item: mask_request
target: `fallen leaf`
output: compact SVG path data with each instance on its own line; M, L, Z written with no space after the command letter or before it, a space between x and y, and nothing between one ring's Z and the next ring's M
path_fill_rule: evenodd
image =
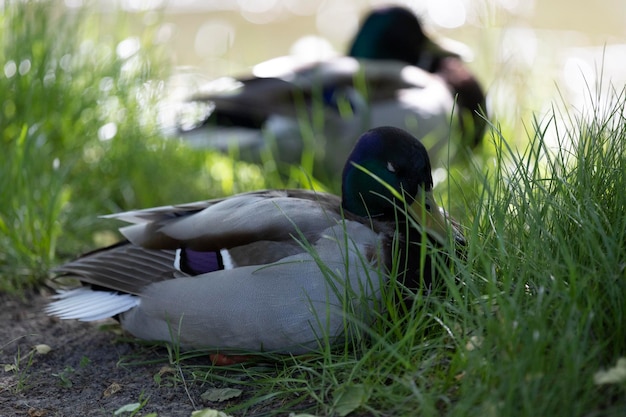
M158 373L162 376L162 375L169 374L174 374L177 372L176 369L168 366L165 366L161 367Z
M206 401L215 402L222 402L234 398L239 397L243 391L239 389L231 388L214 388L208 390L201 394L201 398Z
M204 409L202 410L197 410L192 412L191 416L194 417L233 417L220 411L213 409Z
M121 385L115 382L112 382L105 390L103 394L105 398L109 397L114 394L118 392L122 389Z
M44 409L40 409L30 408L28 411L28 416L31 417L44 417L46 414L47 416L48 411Z
M470 337L470 338L467 342L465 347L467 351L472 351L477 349L481 347L484 338L481 336L477 336L475 335Z
M610 368L605 371L599 371L595 373L593 378L595 384L599 385L606 384L612 384L626 382L626 358L620 358L617 362L615 367Z
M131 403L123 406L117 409L114 413L116 416L126 412L132 413L140 409L141 407L141 403Z
M37 354L39 354L44 355L50 352L52 349L49 345L45 344L38 344L34 346L34 349Z
M308 414L299 414L291 413L290 412L289 417L319 417L319 416Z
M370 394L368 389L362 384L343 384L334 391L334 409L337 414L342 417L347 415L366 403Z

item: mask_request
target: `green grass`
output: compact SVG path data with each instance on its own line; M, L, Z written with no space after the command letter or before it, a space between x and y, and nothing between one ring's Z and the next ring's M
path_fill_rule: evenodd
M0 248L0 291L18 290L41 283L51 265L96 245L113 226L97 220L96 216L122 210L203 199L266 186L263 174L272 178L273 173L208 152L193 152L174 140L165 140L158 131L155 106L163 91L159 84L169 69L161 51L152 45L153 26L144 26L141 37L132 37L122 14L113 34L108 33L100 15L83 12L62 14L48 2L6 3L0 21L1 44L0 60L4 65L0 78L0 147L3 161L0 165ZM130 56L116 54L117 46L128 38L140 48ZM117 130L112 139L106 132L108 127Z
M274 412L305 411L322 415L369 414L374 415L595 416L622 415L626 406L626 381L597 385L593 375L614 366L626 353L626 126L624 122L625 92L617 90L612 96L597 98L593 107L580 115L557 105L552 118L530 121L528 146L510 148L510 135L494 127L491 134L495 154L473 166L454 167L444 189L446 203L460 219L468 241L466 260L453 259L453 269L442 269L442 292L423 297L407 312L392 307L371 329L348 323L358 336L345 350L321 346L319 353L297 358L270 357L264 362L218 369L194 361L194 353L174 352L170 360L177 370L174 378L187 384L200 383L247 388L245 398L224 410L237 415L269 406ZM159 135L152 111L159 97L158 82L168 74L160 49L150 45L151 26L147 26L136 55L122 58L115 53L117 44L131 35L123 21L113 35L104 36L97 16L79 13L74 16L51 13L46 3L5 4L0 20L0 62L6 63L0 76L0 139L3 162L0 169L0 291L18 291L41 284L49 267L76 253L97 246L116 225L98 221L94 216L121 210L209 198L250 189L295 185L296 179L282 181L270 165L252 166L207 152L192 151ZM118 133L110 140L99 140L103 126L114 122Z

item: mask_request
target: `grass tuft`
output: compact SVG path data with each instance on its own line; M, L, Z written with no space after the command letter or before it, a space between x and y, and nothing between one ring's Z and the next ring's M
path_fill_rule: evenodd
M157 104L164 94L162 81L171 70L162 50L154 45L150 36L158 22L144 24L140 36L134 35L121 14L112 32L103 14L89 13L89 9L64 11L52 2L4 2L0 23L0 62L4 63L0 77L0 143L3 159L0 169L0 185L3 195L0 206L0 291L17 291L40 284L51 266L63 259L92 248L103 232L115 229L115 225L97 220L96 216L122 210L198 200L266 186L264 168L243 163L215 153L192 150L176 140L164 138L158 129Z

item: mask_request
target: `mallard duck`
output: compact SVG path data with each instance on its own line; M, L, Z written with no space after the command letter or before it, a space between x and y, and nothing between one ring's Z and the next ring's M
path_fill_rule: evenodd
M352 42L348 55L305 65L280 65L271 72L266 69L277 66L264 64L262 75L238 79L220 79L193 95L181 115L180 132L193 146L205 146L223 150L237 148L244 159L256 160L264 150L273 149L277 161L300 163L303 149L313 149L318 162L332 173L339 173L348 154L361 132L376 126L389 125L406 129L425 142L431 158L438 166L456 151L447 152L450 136L455 146L472 147L478 144L484 132L485 122L479 114L485 110L485 97L479 84L458 56L439 47L425 35L418 19L411 11L401 7L387 7L373 10L366 19ZM451 115L456 107L459 121L451 132Z
M410 242L408 254L401 254L399 281L414 291L428 290L433 278L431 269L420 264L420 245L425 232L428 241L443 248L450 241L462 242L462 235L437 205L432 195L431 167L425 147L408 132L392 127L379 127L364 133L350 154L344 167L342 197L309 190L269 190L239 194L226 198L126 212L105 217L126 221L132 224L120 229L126 240L112 246L89 253L56 269L57 275L76 277L85 285L60 292L46 308L48 314L62 318L89 321L115 316L126 331L141 339L178 343L184 348L207 348L229 353L263 351L290 354L299 354L315 350L320 340L333 341L342 340L346 316L367 322L386 282L390 279L392 248L404 248L406 241Z
M379 61L398 61L421 68L443 80L448 88L458 110L457 114L461 133L461 145L472 148L478 145L482 139L486 125L486 99L482 88L476 77L469 71L460 55L446 49L429 38L424 32L417 16L407 9L399 6L389 6L373 10L366 18L351 45L348 55L355 58Z

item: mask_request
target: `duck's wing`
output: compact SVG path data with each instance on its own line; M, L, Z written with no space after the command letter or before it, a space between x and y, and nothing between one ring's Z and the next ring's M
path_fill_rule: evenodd
M337 105L338 96L348 97L356 107L351 91L356 90L367 95L369 101L394 98L399 90L425 88L437 79L433 75L419 68L398 61L386 60L359 60L349 57L340 57L324 61L292 68L281 72L272 77L251 77L237 80L239 86L231 91L212 93L209 89L191 96L190 101L209 102L213 105L209 117L216 124L260 128L270 115L276 114L293 117L301 116L302 109L309 109L320 103L332 113Z
M152 283L171 279L178 275L184 275L176 266L177 253L173 250L150 250L133 245L126 241L87 253L74 260L53 269L56 280L65 277L71 277L79 279L83 283L93 285L96 289L101 288L129 294L139 294L143 288Z
M105 217L127 221L134 224L119 229L132 244L150 249L177 249L182 247L203 251L226 249L262 241L272 241L277 242L291 240L291 236L298 234L308 237L314 236L340 218L340 198L330 194L304 190L269 190L239 194L227 198L176 206L162 207L116 214Z
M173 278L180 275L195 275L248 265L262 265L305 251L296 239L316 241L325 229L336 224L341 217L339 197L328 194L304 190L272 191L239 194L231 197L173 206L167 206L131 211L105 216L134 223L120 230L128 241L89 253L54 270L59 276L75 276L85 283L127 293L138 294L147 284Z
M211 109L207 114L207 119L203 122L221 126L234 126L260 129L270 115L275 114L293 115L293 99L297 87L288 81L278 78L263 78L252 77L237 79L238 87L228 92L213 92L210 87L206 87L201 91L191 96L189 102L205 102L211 104Z

